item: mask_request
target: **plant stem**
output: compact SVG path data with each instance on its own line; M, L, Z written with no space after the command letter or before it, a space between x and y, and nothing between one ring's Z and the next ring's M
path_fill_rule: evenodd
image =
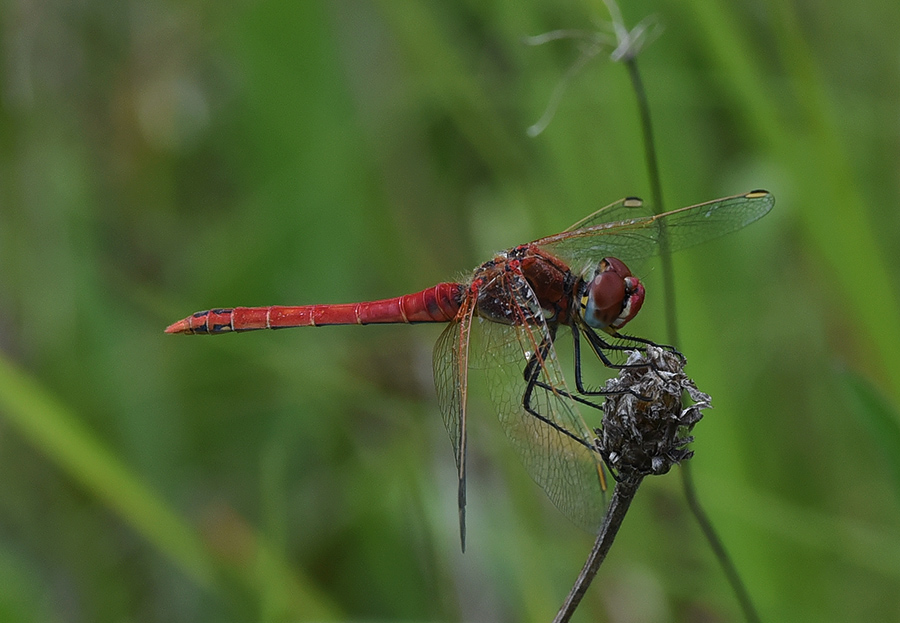
M738 601L747 621L751 623L760 623L761 620L756 610L750 595L737 570L712 524L699 502L690 469L690 461L686 461L681 464L682 482L688 505L719 562Z
M745 619L751 623L759 623L760 619L750 596L733 562L699 501L688 461L681 464L681 473L684 492L689 507L711 547L744 613ZM623 59L627 68L637 100L643 134L646 163L650 183L654 209L657 214L663 212L661 181L657 159L648 100L637 65L636 58L633 56ZM677 348L679 341L675 300L674 273L665 225L661 223L659 243L664 291L664 302L668 342Z
M561 608L554 619L554 623L564 623L569 621L595 576L611 546L633 498L643 477L638 477L633 479L617 482L613 492L609 507L605 515L594 545L574 585Z
M636 96L641 122L646 163L651 190L653 211L658 214L664 212L664 207L661 184L661 179L658 164L647 95L638 69L635 56L624 60ZM677 348L679 341L677 322L673 265L664 220L660 221L660 236L659 241L664 293L664 303L668 343Z

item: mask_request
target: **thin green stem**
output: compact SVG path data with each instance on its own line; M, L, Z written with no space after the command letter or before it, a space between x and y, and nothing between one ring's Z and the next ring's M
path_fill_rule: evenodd
M624 61L636 96L643 134L645 158L651 190L653 210L658 214L664 212L664 207L661 183L647 95L638 69L635 56ZM664 218L660 223L660 254L662 269L664 294L663 298L667 330L667 342L677 348L679 342L674 281L674 272Z
M745 619L751 623L759 623L760 619L748 591L727 551L698 499L690 468L690 463L686 462L681 465L682 482L686 499L689 507L711 547L744 613ZM657 159L648 100L637 65L636 58L632 56L623 59L628 71L637 100L643 134L646 163L650 183L654 209L658 213L663 213L663 205L661 181ZM674 273L664 220L660 224L660 254L663 274L665 315L667 327L668 342L677 348L679 342L675 300Z
M682 482L688 505L695 517L703 533L713 550L738 600L746 618L751 623L760 623L760 618L749 593L730 557L707 515L700 504L691 474L690 461L686 461L681 464Z

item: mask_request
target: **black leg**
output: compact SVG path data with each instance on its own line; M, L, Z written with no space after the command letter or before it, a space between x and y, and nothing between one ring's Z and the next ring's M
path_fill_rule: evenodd
M603 351L608 351L623 352L635 350L644 352L646 348L637 346L625 346L616 344L612 344L603 339L600 334L589 328L581 327L580 329L577 325L572 327L573 334L574 336L579 329L583 332L596 356L608 367L614 369L625 369L631 367L635 367L627 364L613 364ZM617 333L616 337L620 337ZM634 340L640 342L642 340Z
M602 405L585 398L595 396L605 396L613 394L630 393L640 400L651 400L631 390L608 391L604 390L589 390L584 387L582 372L580 330L577 325L571 327L573 338L576 393L571 393L560 388L551 386L540 380L542 365L550 351L555 332L541 344L537 352L533 353L526 363L524 378L526 385L522 404L526 412L562 434L567 436L593 451L597 450L594 444L580 437L539 413L532 404L535 389L546 391L572 400L580 404L602 411ZM646 351L645 347L612 344L606 341L597 333L589 329L584 329L584 334L587 338L592 350L605 366L614 369L621 369L643 365L614 364L603 351L625 352L633 350ZM672 347L665 345L658 345L649 340L620 334L614 335L626 341L661 347L671 351L683 359L683 355Z
M582 438L539 413L531 404L535 387L576 401L598 409L602 407L587 400L569 393L558 388L554 388L538 380L542 369L541 362L547 357L553 342L544 340L536 353L533 353L526 366L525 373L526 388L523 397L523 408L528 413L560 433L567 436L592 451L596 451L594 444Z
M673 346L665 344L659 344L644 338L617 333L616 336L623 340L657 347L668 351L676 355L682 362L686 361L684 355ZM640 350L644 350L642 347Z
M571 327L574 342L575 370L575 379L577 392L586 396L602 396L629 393L641 400L649 401L650 399L631 390L618 390L614 391L600 390L587 390L584 386L582 378L579 329L576 325ZM640 367L641 364L634 365L622 364L612 364L603 351L608 350L624 351L636 349L609 344L594 332L588 329L585 333L592 348L595 353L607 367L614 369L623 369L633 367ZM598 409L602 407L594 406Z

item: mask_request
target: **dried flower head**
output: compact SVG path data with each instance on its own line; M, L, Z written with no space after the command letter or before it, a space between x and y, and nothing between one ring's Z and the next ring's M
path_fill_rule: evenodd
M666 473L676 464L691 457L693 452L685 448L693 439L689 434L692 428L702 417L701 410L711 407L709 396L698 390L695 384L683 371L685 360L677 354L663 348L651 345L644 352L633 352L618 377L609 380L604 389L611 393L605 400L602 428L597 430L598 435L597 444L609 467L619 480ZM683 395L685 391L692 402L688 407L683 406Z

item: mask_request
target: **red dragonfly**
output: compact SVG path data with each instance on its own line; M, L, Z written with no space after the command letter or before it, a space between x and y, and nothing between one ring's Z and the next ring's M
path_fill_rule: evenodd
M467 389L470 369L483 369L488 381L490 396L504 430L531 476L564 514L577 524L596 533L605 512L607 485L603 461L594 443L595 434L579 413L579 406L601 408L590 399L604 392L586 390L581 375L581 338L607 366L614 367L606 352L638 348L649 341L617 332L638 313L644 300L644 287L623 262L654 256L665 245L671 252L732 232L764 216L774 206L774 198L768 191L758 190L654 215L648 214L640 199L626 198L601 209L562 232L502 252L476 269L466 283L441 283L419 292L384 300L348 304L228 308L198 312L167 327L166 333L207 334L312 326L387 323L449 323L434 348L433 368L440 409L453 446L458 473L458 497L461 543L465 547ZM574 393L566 384L554 346L559 328L567 327L573 336L575 358ZM598 332L633 344L629 347L607 341Z

